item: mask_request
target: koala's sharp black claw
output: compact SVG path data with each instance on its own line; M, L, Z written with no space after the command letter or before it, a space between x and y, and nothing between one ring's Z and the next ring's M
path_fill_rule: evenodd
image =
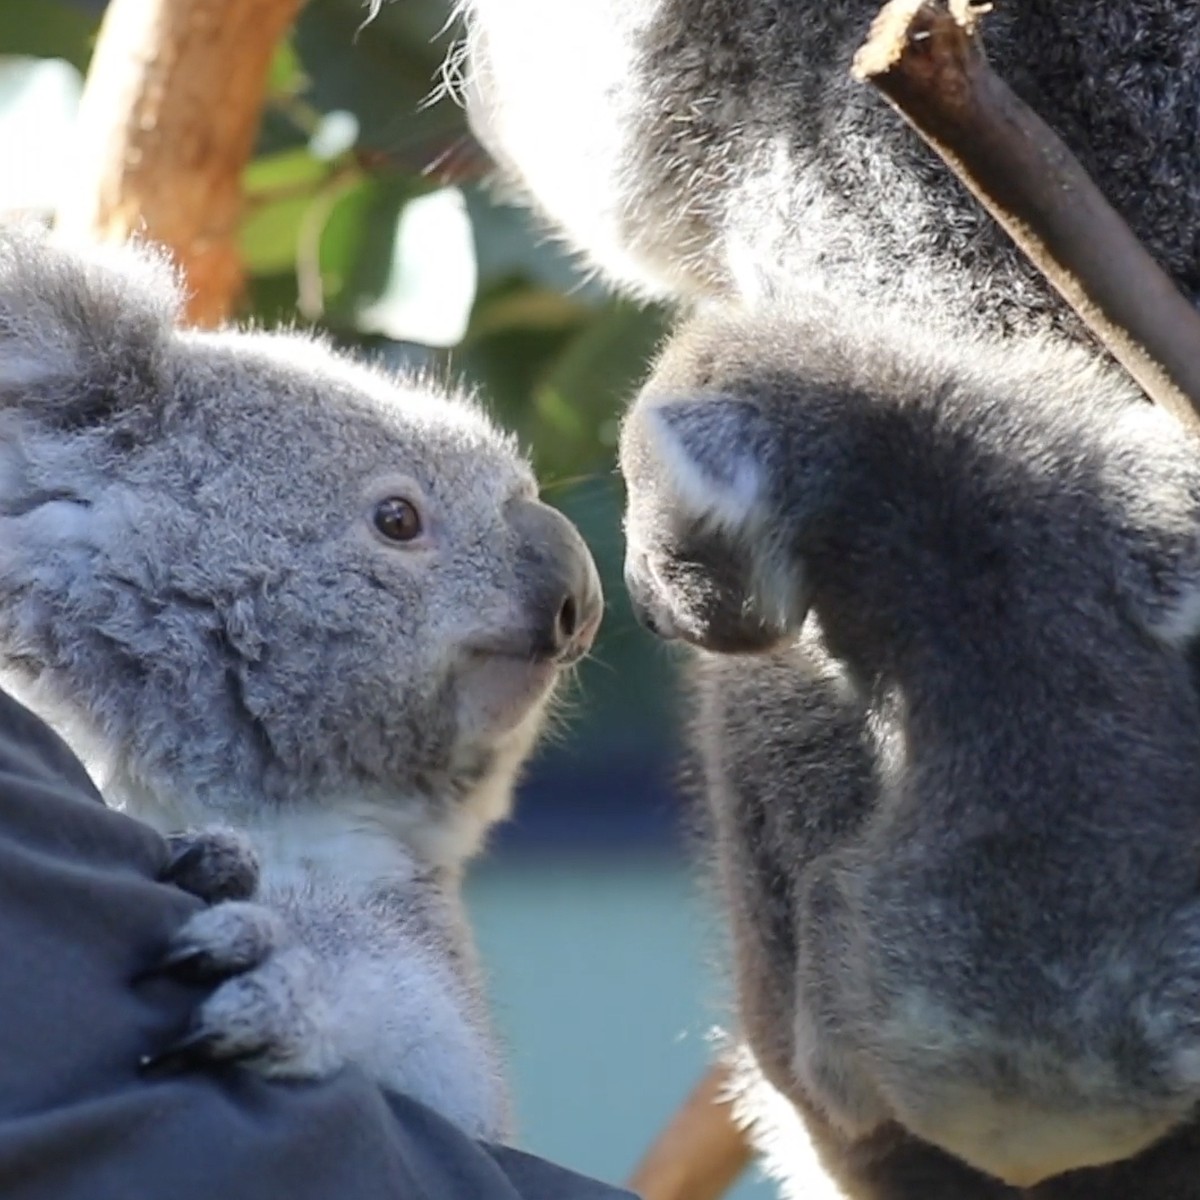
M168 977L184 983L204 983L228 973L217 969L210 955L204 950L189 946L182 946L167 953L157 962L137 973L131 982L138 984L149 980Z
M211 1052L217 1040L212 1033L202 1030L197 1030L187 1034L161 1051L143 1056L139 1059L138 1068L141 1075L153 1077L180 1073L211 1060Z
M194 867L198 865L205 855L205 847L200 843L192 842L173 855L158 876L159 882L176 882Z

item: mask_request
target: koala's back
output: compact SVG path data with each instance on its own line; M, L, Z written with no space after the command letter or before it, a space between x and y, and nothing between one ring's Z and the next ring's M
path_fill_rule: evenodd
M1195 689L1198 473L1195 442L1086 351L1032 338L1017 355L988 345L935 340L872 316L706 312L693 317L664 352L622 433L635 603L649 562L657 598L699 642L737 606L715 602L673 565L729 562L729 544L762 543L744 558L752 586L733 590L752 612L789 612L778 588L800 593L798 613L768 654L705 654L694 663L694 737L721 895L730 917L739 1020L763 1074L800 1112L855 1197L1017 1196L948 1155L1018 1183L1144 1152L1160 1164L1175 1160L1153 1144L1193 1111L1200 853L1200 700ZM1132 1177L1112 1167L1084 1194L1042 1185L1030 1195L1194 1197L1176 1187L1120 1190ZM878 1155L896 1168L868 1185ZM1186 1129L1170 1141L1172 1155L1195 1142Z
M586 18L556 23L546 53L590 66L554 83L549 64L517 71L516 52L500 34L539 17L536 1L474 0L474 82L483 138L552 218L611 275L648 293L676 295L783 293L797 283L922 304L922 319L980 314L1001 327L1054 322L1075 329L1063 306L936 157L872 89L851 79L849 65L879 6L876 0L840 0L820 5L789 0L588 0ZM1200 25L1192 0L1154 0L1096 5L1087 0L1007 0L984 23L988 52L1001 74L1065 138L1105 193L1189 296L1200 291ZM570 118L560 139L531 101L538 84L550 85ZM589 187L566 188L567 176L588 177ZM594 49L602 22L606 49Z
M837 1195L866 1200L1199 1200L1195 1169L1200 1121L1182 1121L1187 1104L1172 1101L1162 1067L1188 1056L1187 1020L1173 1025L1173 995L1195 987L1188 946L1200 909L1184 888L1150 887L1134 898L1117 868L1106 874L1081 861L1070 912L1051 899L1008 895L1028 874L964 857L964 869L997 894L992 906L953 890L924 894L923 867L888 842L879 780L890 770L880 752L889 735L811 624L796 646L764 657L707 656L692 663L693 745L712 875L726 916L744 1064L738 1092L738 1110L785 1197L807 1200ZM1000 1153L1006 1124L1016 1152L1089 1159L1099 1145L1118 1162L1058 1175L1027 1189L1010 1186L941 1147L984 1139L990 1153ZM939 1107L919 1135L892 1107L896 1095L935 1097L948 1086L959 1111ZM818 1164L844 1191L824 1191ZM1159 921L1145 907L1156 896L1165 905ZM977 1025L965 1014L976 1004L989 1015ZM881 1066L900 1090L879 1087ZM1080 926L1091 896L1094 927ZM964 824L988 818L967 810ZM896 855L894 869L873 859Z

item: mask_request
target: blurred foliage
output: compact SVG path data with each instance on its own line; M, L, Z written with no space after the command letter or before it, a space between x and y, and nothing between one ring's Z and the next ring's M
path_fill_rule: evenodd
M389 4L366 26L363 0L310 0L291 36L276 55L257 153L246 177L247 206L240 241L249 276L244 315L262 323L320 324L343 343L398 364L414 363L477 388L500 422L516 431L531 450L547 497L578 522L598 558L611 607L594 659L582 668L580 702L588 721L573 723L570 753L590 758L661 750L667 700L665 658L636 630L621 587L620 486L612 466L619 414L664 330L664 314L612 298L586 279L524 212L498 202L486 185L486 163L470 147L463 110L438 84L455 36L448 0L410 0ZM50 208L70 169L71 117L103 4L98 0L0 0L0 141L7 167L0 179L0 210Z

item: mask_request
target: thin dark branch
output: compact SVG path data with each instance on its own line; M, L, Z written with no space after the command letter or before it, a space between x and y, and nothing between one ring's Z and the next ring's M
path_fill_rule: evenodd
M1062 140L991 70L977 32L986 9L967 0L894 0L883 7L853 65L855 77L876 87L938 153L1151 398L1189 426L1200 429L1200 317L1107 201Z

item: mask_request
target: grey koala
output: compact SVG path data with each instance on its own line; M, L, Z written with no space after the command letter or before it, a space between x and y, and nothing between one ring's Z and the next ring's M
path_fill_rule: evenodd
M182 1043L150 1058L242 1059L273 1076L316 1076L351 1061L487 1139L508 1135L508 1109L458 887L464 864L510 807L514 779L533 744L556 681L591 645L603 608L596 566L572 524L541 502L527 462L470 398L352 361L304 334L177 329L180 288L166 265L147 249L75 250L29 230L0 230L0 669L4 682L71 740L111 801L164 832L216 826L179 839L166 873L214 901L177 934L159 969L219 979Z
M947 169L874 91L850 78L850 64L882 0L574 0L567 15L555 0L462 0L468 34L460 60L471 126L500 166L502 177L605 277L642 296L687 300L736 296L746 303L786 295L798 286L909 306L952 329L977 320L999 330L1059 328L1079 336L1078 322ZM1194 0L999 0L985 24L985 43L998 70L1061 134L1145 244L1190 296L1200 293L1200 174L1196 169L1200 123L1200 25Z
M1016 355L990 342L937 338L897 314L845 310L813 297L777 313L711 310L696 315L671 339L624 424L619 455L628 486L626 583L636 610L657 634L699 647L692 673L695 737L719 883L730 915L739 1015L756 1070L801 1113L828 1169L853 1196L879 1200L955 1200L982 1197L1196 1200L1200 1184L1200 840L1200 444L1086 350L1030 339ZM804 1134L780 1126L770 1114L760 1134L786 1172L787 1137L802 1156Z
M1193 1052L1196 699L1188 666L1195 623L1195 447L1122 380L1076 349L1082 327L916 135L848 69L881 0L585 0L565 16L545 0L466 0L465 92L471 124L512 187L613 283L642 296L742 308L700 315L671 344L625 429L621 463L629 487L627 583L649 627L705 648L694 671L693 741L731 927L740 1016L749 1044L745 1105L768 1156L807 1200L819 1185L804 1173L810 1136L842 1186L872 1200L1015 1196L1200 1198L1200 1134ZM999 71L1061 134L1147 246L1188 295L1200 293L1200 19L1189 0L1004 0L986 20L986 46Z

